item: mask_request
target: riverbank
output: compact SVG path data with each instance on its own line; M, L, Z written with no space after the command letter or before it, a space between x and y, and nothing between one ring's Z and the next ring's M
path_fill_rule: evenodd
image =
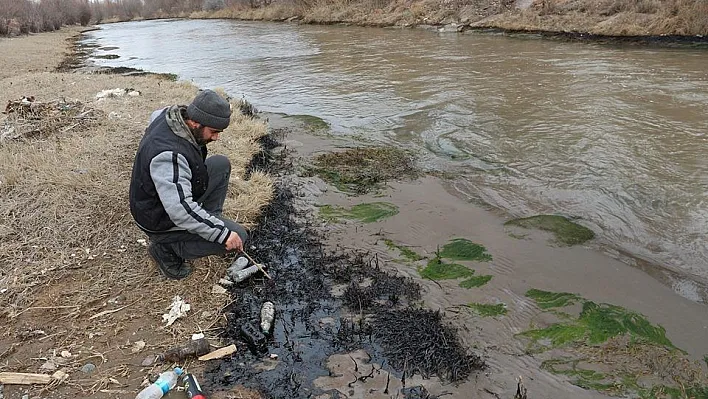
M191 18L221 18L325 24L343 23L364 26L387 27L427 27L445 32L459 32L467 30L493 30L509 33L525 33L551 37L588 40L610 40L639 42L660 44L665 43L702 42L708 34L708 5L701 1L673 1L663 2L641 1L607 1L599 2L587 0L575 1L554 0L455 2L445 2L425 0L412 2L331 2L300 3L267 2L256 7L237 6L212 12L199 12L192 14Z
M193 333L203 332L213 345L219 345L217 334L224 321L220 310L231 300L225 292L211 291L228 265L226 259L214 257L197 261L195 274L186 281L166 281L148 259L144 234L131 221L127 198L133 156L152 110L174 103L188 104L198 89L192 85L151 76L120 76L109 74L82 74L53 71L60 65L79 30L74 28L54 32L0 40L0 50L5 55L0 62L0 102L13 112L2 115L2 132L0 140L0 203L3 209L0 221L0 258L4 266L0 276L0 319L6 327L0 336L0 372L10 371L56 375L49 384L29 387L4 385L4 398L19 398L23 395L61 397L126 397L135 394L147 375L161 366L141 365L144 359L189 341ZM271 180L257 171L244 180L246 169L260 149L256 139L266 134L265 124L235 114L231 125L211 150L229 156L232 162L231 194L225 205L225 213L249 227L272 196ZM187 316L168 327L162 318L177 295L192 306ZM34 100L24 108L21 99L30 97ZM198 373L200 365L186 365Z

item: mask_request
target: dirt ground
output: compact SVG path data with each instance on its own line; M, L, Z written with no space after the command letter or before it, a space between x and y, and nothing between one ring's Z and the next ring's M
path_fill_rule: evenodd
M193 333L204 333L214 347L222 345L216 336L224 320L220 310L231 301L227 294L212 292L212 288L223 275L228 260L214 257L198 261L193 276L180 282L166 281L148 259L145 244L146 236L134 226L128 210L127 194L133 155L151 111L170 104L187 104L196 93L197 87L148 76L128 77L105 74L58 73L53 71L68 52L69 38L77 34L77 28L0 40L0 100L3 110L10 101L18 104L23 97L34 97L34 107L47 112L18 118L19 112L0 114L4 141L0 140L0 273L0 323L5 326L0 335L0 372L40 373L61 376L45 386L4 385L4 398L39 397L74 397L119 398L132 397L149 374L163 371L168 365L141 366L143 359L189 341ZM225 213L248 226L273 194L269 177L256 172L247 180L242 179L247 166L260 148L255 140L266 133L265 124L234 115L233 123L210 151L227 155L232 161L231 195L227 200ZM187 316L168 327L162 318L177 295L192 306ZM118 88L120 96L97 98L99 92ZM74 107L82 113L61 120ZM193 372L199 372L200 364L185 364Z

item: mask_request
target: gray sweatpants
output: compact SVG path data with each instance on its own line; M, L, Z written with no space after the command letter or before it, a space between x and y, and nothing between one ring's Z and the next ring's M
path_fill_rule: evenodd
M220 155L215 155L207 158L205 162L209 178L208 190L202 196L196 200L203 208L224 222L225 226L232 232L236 232L245 244L248 237L246 230L239 224L222 216L224 202L227 194L231 167L230 162L227 157ZM183 230L163 233L148 233L151 243L158 245L164 245L169 247L179 256L184 259L193 259L211 255L218 255L227 253L224 245L208 241L197 235Z

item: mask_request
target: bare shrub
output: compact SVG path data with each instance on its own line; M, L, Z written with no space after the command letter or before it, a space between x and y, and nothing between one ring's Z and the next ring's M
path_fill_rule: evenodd
M91 10L88 4L85 3L81 5L81 6L79 14L79 21L82 26L86 26L90 23L92 14L91 15Z
M204 2L202 8L205 11L216 11L224 8L225 5L224 0L204 0Z

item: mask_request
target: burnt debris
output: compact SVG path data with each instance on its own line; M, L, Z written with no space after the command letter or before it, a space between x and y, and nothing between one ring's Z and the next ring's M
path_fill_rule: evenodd
M378 258L364 253L354 253L341 250L330 252L321 247L322 238L312 223L312 219L295 208L292 182L288 177L293 170L292 159L276 140L275 133L261 140L264 150L253 159L248 169L267 171L276 178L274 199L264 210L248 244L249 252L256 260L268 264L272 281L259 275L231 287L233 302L225 311L229 323L223 334L225 339L235 342L240 349L232 358L210 364L204 374L204 386L211 391L239 385L259 391L264 398L308 398L323 394L342 398L339 392L319 389L313 383L316 378L328 376L327 359L333 355L363 348L370 357L373 365L358 365L373 373L386 373L400 379L418 373L425 377L437 376L448 382L458 382L465 379L474 371L484 367L483 361L462 346L453 328L444 324L440 313L419 309L420 286L411 279L395 275L383 269ZM275 320L267 335L258 332L260 309L265 300L275 304ZM388 384L379 388L393 398L432 398L423 387L406 387L404 382L400 392L389 391ZM369 377L364 374L359 380L364 381Z

